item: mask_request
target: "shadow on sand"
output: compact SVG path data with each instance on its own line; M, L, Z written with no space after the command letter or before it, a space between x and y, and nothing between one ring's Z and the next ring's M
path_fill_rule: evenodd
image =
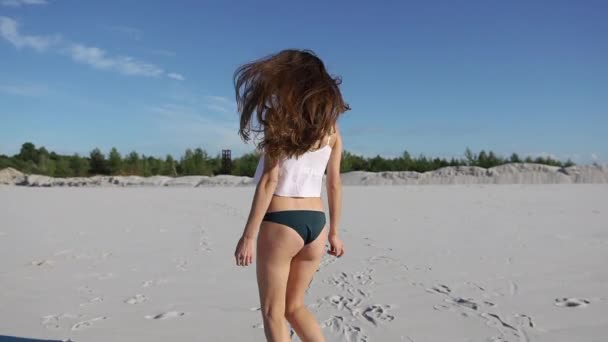
M10 336L0 335L0 342L75 342L71 340L52 340L29 338Z

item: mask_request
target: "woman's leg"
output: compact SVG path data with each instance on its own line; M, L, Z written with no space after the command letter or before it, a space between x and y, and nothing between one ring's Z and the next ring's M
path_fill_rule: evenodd
M286 304L286 317L297 334L303 342L323 342L324 338L320 327L317 321L313 315L306 307L304 303L305 292L318 268L321 259L325 249L325 244L327 237L327 229L324 229L317 239L304 247L298 253L291 261L288 281L287 285Z
M272 222L263 222L258 235L257 246L257 255L256 270L264 329L267 340L273 342L283 342L290 341L289 333L285 322L286 292L292 258L298 253L304 244L303 240L292 228Z

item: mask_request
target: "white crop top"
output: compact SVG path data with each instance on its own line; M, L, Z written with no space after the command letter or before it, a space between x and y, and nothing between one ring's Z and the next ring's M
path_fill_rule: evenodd
M321 148L317 150L306 152L297 158L293 157L284 159L279 162L279 179L274 194L279 196L296 197L320 197L323 178L332 149L329 143L329 136L327 144ZM264 168L264 155L262 155L259 161L254 177L254 182L257 184L262 176Z

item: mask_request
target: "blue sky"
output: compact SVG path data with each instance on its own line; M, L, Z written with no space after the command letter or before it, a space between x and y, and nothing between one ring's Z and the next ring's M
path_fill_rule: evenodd
M0 154L15 154L23 142L30 141L61 153L87 153L96 146L107 152L114 145L123 153L133 150L151 155L181 155L187 147L202 147L214 155L222 148L231 148L237 156L254 148L238 138L232 79L235 68L245 62L285 48L310 48L324 60L331 74L343 76L343 95L352 108L340 120L346 150L365 155L399 156L406 149L413 155L461 156L467 146L475 150L490 149L501 154L549 155L582 163L608 160L608 2L604 1L333 1L154 1L0 0Z

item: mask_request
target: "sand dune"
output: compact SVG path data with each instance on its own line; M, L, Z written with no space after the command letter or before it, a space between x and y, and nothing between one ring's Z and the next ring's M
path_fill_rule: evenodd
M347 253L341 260L325 255L305 300L321 323L328 341L373 342L395 341L546 342L603 341L608 334L608 272L605 265L608 255L608 185L553 185L345 186L342 231ZM1 187L0 196L0 334L20 337L98 342L117 341L264 341L253 267L234 267L233 248L246 220L253 187L211 187L202 192L189 186L180 188L155 187L117 188L55 188Z
M595 165L575 166L565 168L529 163L516 163L503 165L487 169L476 167L446 167L433 171L422 173L409 171L401 172L372 172L356 171L343 174L343 184L348 185L390 185L457 184L559 184L582 183L608 183L608 166ZM206 176L188 176L175 178L163 176L142 177L136 176L97 176L85 178L56 178L38 175L25 175L14 169L8 168L0 171L0 184L42 187L61 186L161 186L176 187L229 186L252 185L252 178L223 175L210 177Z

